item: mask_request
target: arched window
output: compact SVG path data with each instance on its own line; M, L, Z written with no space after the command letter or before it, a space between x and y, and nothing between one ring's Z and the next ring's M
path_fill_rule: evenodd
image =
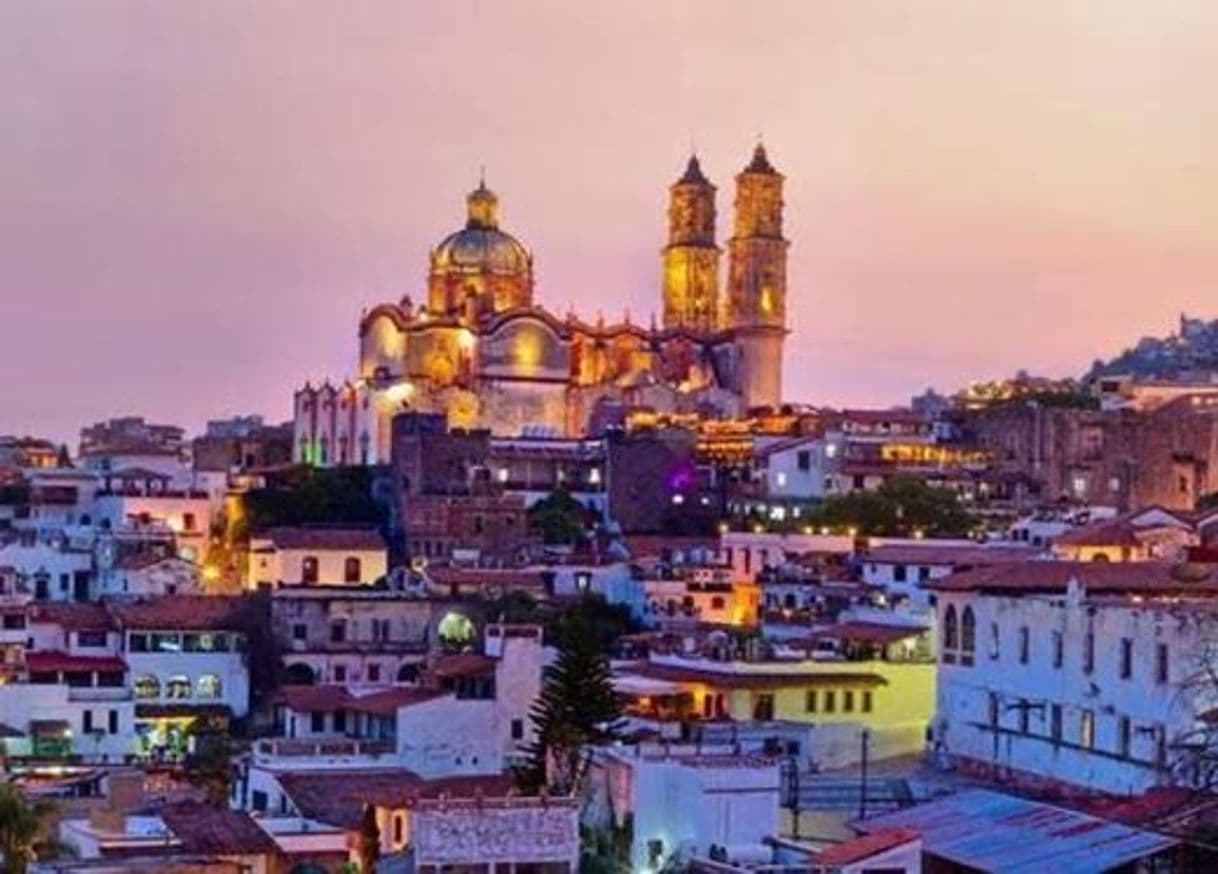
M145 700L160 698L160 684L156 677L152 675L143 675L135 679L133 686L133 693L135 698Z
M175 675L168 680L165 687L165 697L169 699L174 699L181 700L190 698L192 693L192 685L188 677L184 675Z
M221 698L222 694L222 688L221 681L218 675L212 674L205 674L199 677L196 688L197 697L202 700L215 700Z
M344 581L348 583L357 583L361 581L361 562L360 558L353 556L348 556L344 562Z
M942 646L944 663L955 663L957 651L959 644L957 612L954 605L948 604L944 616L943 642Z
M319 574L319 562L316 556L309 555L302 558L301 572L302 582L308 584L314 584L318 582Z
M966 606L962 612L960 633L961 639L961 663L971 666L974 660L975 646L975 616L971 606Z
M397 683L413 683L417 681L419 674L419 668L417 664L413 663L407 663L402 665L397 673Z
M287 667L285 678L288 685L312 685L315 681L315 675L313 670L309 665L302 663L293 663Z

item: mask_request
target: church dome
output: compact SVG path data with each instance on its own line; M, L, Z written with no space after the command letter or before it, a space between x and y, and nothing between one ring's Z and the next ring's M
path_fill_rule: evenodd
M530 255L523 245L513 236L498 228L498 198L483 183L467 196L468 220L464 228L446 237L435 249L432 256L432 269L466 272L488 272L494 274L527 274L530 269Z

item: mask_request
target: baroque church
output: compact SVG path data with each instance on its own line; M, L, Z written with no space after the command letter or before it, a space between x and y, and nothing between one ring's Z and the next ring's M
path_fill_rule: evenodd
M445 238L431 251L425 301L417 303L409 297L376 306L360 317L358 377L338 384L306 385L294 394L296 460L319 465L377 464L389 461L392 417L406 410L446 413L450 427L487 428L496 433L582 437L612 409L639 408L723 418L779 403L786 322L786 262L788 242L783 236L783 179L759 143L748 165L737 175L733 234L727 241L727 282L720 283L721 250L716 236L716 190L692 155L682 176L670 188L667 244L662 251L662 323L586 321L572 312L559 317L534 300L533 254L500 225L498 198L483 183L467 197L466 225Z

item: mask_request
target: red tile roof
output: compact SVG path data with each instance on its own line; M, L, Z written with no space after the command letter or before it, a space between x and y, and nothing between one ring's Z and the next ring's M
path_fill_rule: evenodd
M867 672L842 673L817 670L815 666L799 671L747 672L749 673L718 671L691 666L679 666L640 662L623 669L623 673L672 682L702 683L713 687L735 689L801 687L812 685L831 685L853 683L864 685L886 685L886 680L878 674Z
M940 544L926 540L923 544L900 544L880 545L872 548L861 558L864 562L873 563L919 565L945 565L949 566L995 564L1000 562L1025 561L1035 556L1038 551L1027 547L988 546L973 544Z
M89 656L70 654L59 651L34 651L25 653L25 665L30 672L51 672L55 671L76 672L101 672L105 673L124 672L128 669L124 660L116 656Z
M391 768L331 771L291 771L277 775L279 782L303 816L321 821L347 827L358 825L365 804L380 804L386 806L407 806L421 799L437 798L444 794L451 799L465 799L505 797L514 793L514 781L508 775L477 775L443 778L428 780L409 770Z
M108 631L115 628L112 617L102 604L94 602L40 602L30 606L29 618L31 622L58 625L70 631Z
M720 541L714 536L628 535L623 539L632 558L658 558L667 550L671 552L687 552L695 549L716 551Z
M166 805L160 809L159 815L171 832L181 841L183 851L190 853L234 855L250 855L273 854L277 852L277 844L247 813L193 801L183 801Z
M1138 547L1141 542L1137 535L1138 529L1125 519L1109 519L1093 522L1065 532L1054 539L1054 543L1058 545L1081 546L1105 546Z
M917 831L907 828L885 828L861 837L843 842L818 853L814 856L813 864L818 866L849 865L865 861L877 855L891 850L919 839L920 835Z
M253 620L254 600L241 596L176 595L172 596L123 600L106 600L106 606L120 626L126 629L225 630L241 630L248 627Z
M925 588L938 591L980 591L1006 594L1064 592L1070 580L1077 579L1089 594L1189 595L1212 597L1218 595L1218 565L1190 564L1182 565L1160 562L1083 562L1033 560L1023 563L1008 563L959 571L941 579L923 583Z
M444 655L438 657L428 673L434 677L442 679L463 676L475 676L494 672L497 663L496 659L482 654L474 653L460 653L462 654Z
M386 543L380 532L376 528L368 527L276 527L268 530L261 536L271 540L281 549L352 550L386 550Z

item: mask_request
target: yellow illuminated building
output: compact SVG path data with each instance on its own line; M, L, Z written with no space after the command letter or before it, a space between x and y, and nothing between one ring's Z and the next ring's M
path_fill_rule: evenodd
M605 407L653 410L664 414L733 419L751 408L779 406L786 305L786 240L782 238L782 178L759 145L749 164L738 174L734 234L728 242L729 268L725 287L719 282L720 249L715 240L715 191L695 157L670 190L667 245L662 250L662 324L638 324L627 314L618 322L557 315L535 301L534 255L500 225L499 198L482 183L468 195L466 226L446 236L431 252L424 304L416 304L409 296L373 307L360 318L359 376L340 385L304 386L295 395L297 459L322 465L384 462L391 418L404 410L447 413L452 423L512 434L531 429L569 436L582 435Z

